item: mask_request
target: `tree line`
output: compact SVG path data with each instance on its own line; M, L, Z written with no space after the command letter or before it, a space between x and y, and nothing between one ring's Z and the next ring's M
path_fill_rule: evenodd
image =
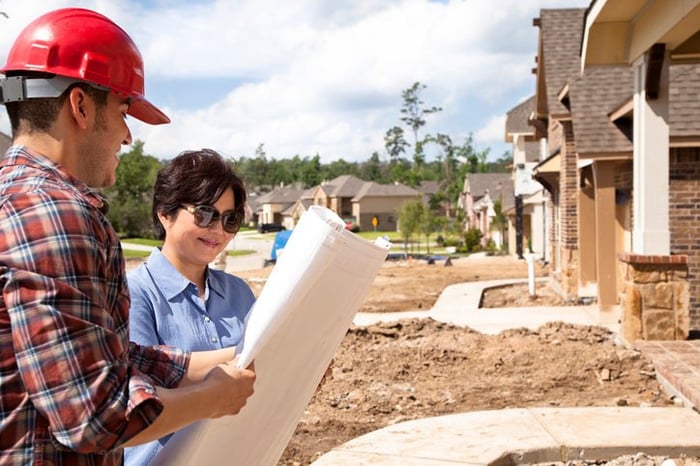
M439 189L433 197L430 208L436 209L440 204L455 205L462 188L466 173L505 172L510 170L512 156L508 151L494 161L488 161L489 149L476 150L471 134L460 143L456 143L449 135L438 132L432 133L425 131L429 116L443 110L439 107L426 105L421 98L421 93L427 86L416 81L412 86L402 92L403 103L397 124L384 133L384 157L376 150L365 161L353 162L340 158L328 163L322 163L320 155L304 156L297 155L286 159L276 158L267 154L262 143L258 145L254 155L229 159L229 163L242 178L250 191L266 192L278 186L294 184L309 188L342 175L353 175L363 180L386 184L397 182L416 187L425 181L437 181ZM152 189L157 171L167 162L143 153L144 142L136 140L128 152L121 154L116 185L102 191L110 204L109 218L117 231L126 236L152 236L151 207ZM427 152L433 157L428 161Z

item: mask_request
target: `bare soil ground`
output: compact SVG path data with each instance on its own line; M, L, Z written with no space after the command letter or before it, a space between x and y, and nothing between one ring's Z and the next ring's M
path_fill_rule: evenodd
M412 319L364 328L351 327L337 352L332 375L314 396L281 459L279 465L307 465L332 448L360 435L400 421L470 411L523 407L630 406L669 406L675 404L656 381L653 366L636 352L616 345L612 334L605 328L552 323L535 330L515 329L491 336L427 319ZM451 267L423 262L387 263L381 270L361 310L365 312L384 312L422 309L429 310L447 285L469 281L527 277L527 263L508 257L484 257L455 260ZM530 297L526 284L492 289L483 298L482 307L565 305L563 301L543 284L538 284L535 298ZM236 273L249 282L257 294L269 273L268 269ZM643 456L618 459L615 464L660 464L662 459ZM545 270L538 266L537 273L544 276Z

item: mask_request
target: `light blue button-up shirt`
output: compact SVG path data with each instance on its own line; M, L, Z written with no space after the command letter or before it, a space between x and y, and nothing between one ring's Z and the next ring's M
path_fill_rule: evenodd
M242 340L245 320L255 299L250 287L241 279L225 272L208 268L204 301L199 296L197 286L177 271L160 250L154 250L145 263L127 273L128 285L131 297L130 320L130 339L142 345L169 345L192 351L210 350L239 345ZM150 462L171 436L167 436L159 440L125 450L125 465L130 466L143 466Z

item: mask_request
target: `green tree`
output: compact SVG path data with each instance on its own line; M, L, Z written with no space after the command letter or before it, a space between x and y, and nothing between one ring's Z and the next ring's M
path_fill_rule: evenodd
M128 237L152 237L152 217L151 212L153 188L157 172L162 165L156 158L144 154L143 149L144 143L138 140L133 143L130 151L122 154L116 173L117 179L115 185L104 190L104 194L107 198L110 206L107 216L117 232Z
M431 210L426 208L421 202L422 210L418 227L421 233L426 237L427 253L430 254L430 238L434 232L435 233L439 231L444 223L442 218L435 215Z
M423 139L419 139L419 131L426 123L425 117L430 114L442 111L442 107L426 107L424 102L419 95L427 86L419 82L415 82L411 87L402 91L403 104L400 111L403 116L399 119L410 128L414 137L413 170L406 183L412 186L417 186L423 178L423 172L425 161L424 145L432 139L429 135Z
M392 165L391 170L391 177L392 181L408 184L412 183L411 182L412 176L412 170L410 162L404 158L400 158Z
M373 181L382 184L388 183L391 178L387 175L387 171L385 166L380 159L378 152L374 151L368 160L360 164L358 176L365 181Z
M419 230L423 215L424 207L422 200L418 199L414 201L409 201L403 204L398 213L399 231L404 242L404 251L408 253L408 244L414 233L415 233Z
M333 179L339 176L344 175L349 175L358 176L358 168L356 163L348 162L341 158L331 162L325 166L322 171L323 177L321 178L329 179Z
M321 181L321 175L320 177L321 169L320 156L317 154L310 160L305 162L302 169L302 178L301 180L305 188L312 187L318 185Z
M486 172L491 173L509 173L512 169L513 159L511 151L505 151L499 158L494 161L486 163Z
M399 119L412 129L414 137L414 145L419 143L418 132L426 123L425 119L426 115L442 111L442 107L425 107L423 102L420 97L421 93L427 86L419 82L415 82L411 87L402 91L403 105L400 111L404 115Z
M386 131L384 138L384 142L385 148L390 157L392 165L396 163L409 145L404 138L404 131L400 126L395 126Z

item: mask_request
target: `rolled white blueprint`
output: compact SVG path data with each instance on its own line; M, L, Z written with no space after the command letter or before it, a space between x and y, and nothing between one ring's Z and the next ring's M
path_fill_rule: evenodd
M268 279L249 316L238 364L245 368L254 360L257 377L254 394L238 415L197 422L176 433L151 464L176 466L208 464L276 465L279 460L316 388L366 296L390 248L389 241L379 240L374 244L344 229L344 223L333 211L312 205L301 217Z

